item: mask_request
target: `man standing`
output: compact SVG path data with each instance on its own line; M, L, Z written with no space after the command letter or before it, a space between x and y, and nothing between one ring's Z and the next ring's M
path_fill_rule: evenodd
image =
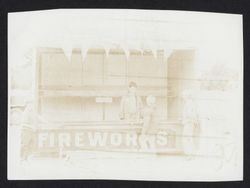
M139 121L139 120L141 117L142 102L140 97L136 95L136 92L137 86L135 82L130 82L129 85L128 92L126 96L122 97L121 104L121 106L120 119L124 120L135 121Z

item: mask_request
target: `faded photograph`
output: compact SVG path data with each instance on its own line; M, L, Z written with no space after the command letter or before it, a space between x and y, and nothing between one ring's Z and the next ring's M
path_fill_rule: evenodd
M131 10L108 10L67 9L60 10L8 13L8 71L9 75L8 120L8 179L113 179L136 180L186 181L222 181L243 180L243 52L242 15L177 11Z

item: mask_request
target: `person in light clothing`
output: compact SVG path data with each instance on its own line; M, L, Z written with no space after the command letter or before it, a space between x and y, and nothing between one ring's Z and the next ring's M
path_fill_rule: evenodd
M127 95L123 96L121 100L120 111L120 119L124 120L133 121L139 121L141 117L142 103L141 97L139 96L137 96L136 89L137 91L137 86L135 82L130 82L129 84L128 91Z
M156 147L155 142L155 136L157 128L156 108L156 100L155 96L151 95L148 95L146 99L146 106L143 110L143 125L141 133L139 140L140 144L142 150L146 150L155 151Z
M183 94L184 103L183 118L182 122L183 124L183 140L184 152L188 155L195 155L196 151L198 150L199 144L200 126L200 122L198 116L197 107L194 98L193 94L194 95L192 91L184 91Z

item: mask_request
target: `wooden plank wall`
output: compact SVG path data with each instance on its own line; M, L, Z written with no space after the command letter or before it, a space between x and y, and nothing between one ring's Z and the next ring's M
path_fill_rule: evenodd
M154 91L154 87L167 89L167 63L162 56L157 53L157 59L153 55L151 51L142 53L135 50L131 50L128 60L123 50L119 49L111 49L108 56L103 49L90 49L83 61L80 49L73 49L70 62L61 49L44 48L38 52L38 80L38 93L40 113L45 114L49 119L70 121L119 120L119 109L121 97L127 92L127 86L130 81L136 82L138 86L138 93L141 95L145 104L145 97ZM157 112L161 118L167 118L167 93L163 92L160 97L157 97ZM96 103L94 95L100 94L105 92L113 94L112 103ZM64 91L71 92L69 96L59 95L53 95L45 98L42 94L46 92L59 93ZM84 94L85 89L89 87L91 89L85 92L92 95L82 97L78 95L80 91ZM144 87L152 89L150 90L139 90Z

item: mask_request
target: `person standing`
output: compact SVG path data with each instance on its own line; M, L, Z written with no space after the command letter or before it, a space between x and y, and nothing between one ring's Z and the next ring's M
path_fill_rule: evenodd
M157 127L158 123L156 115L156 100L155 96L151 95L148 95L146 99L146 105L144 109L143 110L143 125L139 140L141 148L144 151L149 149L149 151L155 151L156 149L156 143L155 145L156 140L156 136Z
M182 124L183 122L183 140L184 152L188 155L195 155L199 147L199 143L200 127L200 123L198 115L197 108L194 98L193 92L191 91L184 91L183 94L184 104L183 119Z
M137 91L137 86L135 82L130 82L129 84L128 91L127 95L123 96L121 100L120 107L120 119L124 120L135 121L139 121L141 117L142 101L140 96L137 96L136 89Z

